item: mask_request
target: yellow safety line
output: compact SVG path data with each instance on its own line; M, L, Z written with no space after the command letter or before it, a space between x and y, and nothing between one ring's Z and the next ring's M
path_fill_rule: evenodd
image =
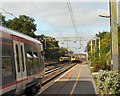
M72 95L74 91L78 81L80 77L82 71L82 67L80 67L80 72L77 77L76 81L71 91L70 96L72 96Z

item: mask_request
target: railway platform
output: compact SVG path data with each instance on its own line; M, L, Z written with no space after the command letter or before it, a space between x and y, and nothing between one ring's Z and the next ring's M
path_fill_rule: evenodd
M48 94L53 95L79 95L83 96L86 95L95 96L97 93L96 87L93 77L87 64L83 65L84 64L76 64L75 66L66 72L56 79L50 84L49 83L49 87L44 90L44 91L38 94L43 95L50 95Z

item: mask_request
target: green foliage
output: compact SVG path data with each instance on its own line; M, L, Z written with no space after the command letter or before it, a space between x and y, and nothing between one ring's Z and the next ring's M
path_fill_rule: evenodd
M105 35L109 33L104 31L101 33L100 31L99 34L96 34L96 37L100 37L100 39L102 39L106 37L107 36Z
M118 28L118 45L119 57L119 63L120 61L120 25Z
M106 36L105 34L104 38L101 39L101 53L105 54L109 52L110 50L110 33L106 33Z
M96 34L96 49L95 46L95 40L92 40L93 43L92 48L93 46L92 52L93 52L91 55L91 47L90 43L91 45L90 40L87 45L88 53L88 59L94 64L91 66L96 67L92 69L96 69L92 71L99 71L101 69L106 70L110 70L110 33L108 32L101 32L103 33ZM100 52L99 49L99 39L97 38L100 38ZM95 50L97 51L94 51Z
M100 64L94 64L93 66L93 70L91 71L95 72L98 72L99 71L101 67Z
M120 49L120 25L118 28L118 43Z
M44 52L45 50L45 57L48 58L52 58L50 59L61 57L59 56L63 56L63 55L68 53L69 52L66 48L62 47L60 48L58 44L58 40L57 42L56 39L52 37L43 35L39 35L37 36L38 40L40 40L43 45L45 49Z
M111 68L109 64L105 58L104 60L104 56L100 56L102 57L97 57L92 59L91 62L92 60L94 64L91 66L93 66L93 70L91 71L96 72L97 72L102 69L103 70L111 70Z
M120 89L119 91L120 87L120 81L118 76L119 76L118 72L114 71L105 71L101 70L100 72L99 70L97 81L97 85L99 93L100 94L110 94L114 96L120 96Z
M59 49L59 55L61 56L65 56L65 54L70 53L66 48L62 47Z
M6 24L5 15L4 17L1 13L0 15L0 25L5 26L6 26Z
M30 36L33 37L35 37L34 31L35 33L36 29L36 24L34 24L35 19L34 21L34 19L29 17L29 16L24 15L20 15L19 18L15 18L12 20L8 20L6 23L6 27L10 28L17 31Z

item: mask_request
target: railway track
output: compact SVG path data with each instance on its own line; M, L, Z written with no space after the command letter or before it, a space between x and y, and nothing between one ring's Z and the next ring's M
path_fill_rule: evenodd
M45 76L51 73L56 71L57 70L61 69L63 67L60 66L55 68L54 68L51 70L49 70L45 71Z
M52 80L56 78L60 75L65 72L77 64L74 63L70 64L71 63L66 63L64 64L60 64L53 66L50 67L50 66L46 68L45 73L45 77L42 84L42 87L48 83Z
M75 63L63 63L65 64L60 64L53 66L47 66L45 70L45 78L43 80L41 88L37 94L34 96L38 96L52 84L52 82L55 82L53 81L57 79L57 78L68 70L75 66L77 64Z

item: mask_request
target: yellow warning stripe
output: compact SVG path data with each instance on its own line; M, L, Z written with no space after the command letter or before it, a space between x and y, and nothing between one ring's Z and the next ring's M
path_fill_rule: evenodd
M76 82L75 82L70 94L70 96L72 96L72 95L74 91L78 81L80 77L82 71L82 67L80 67L80 71L77 77Z

